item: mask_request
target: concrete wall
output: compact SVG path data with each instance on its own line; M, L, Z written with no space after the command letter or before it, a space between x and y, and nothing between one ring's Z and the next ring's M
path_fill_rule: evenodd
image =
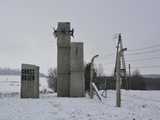
M70 34L66 34L65 32L70 31L70 23L66 22L59 22L58 24L57 31L56 36L57 34L57 50L58 48L57 53L57 74L58 78L57 83L57 95L61 97L69 97L69 92L70 76L70 41L71 39Z
M26 64L22 64L21 69L21 98L39 98L39 67L34 65Z
M85 88L84 73L83 55L83 43L79 42L72 42L71 45L71 72L70 87L70 97L83 97L85 94Z

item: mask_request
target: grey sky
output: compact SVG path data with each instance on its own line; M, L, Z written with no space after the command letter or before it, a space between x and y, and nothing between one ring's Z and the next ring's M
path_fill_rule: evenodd
M57 54L56 45L56 40L52 34L52 26L56 27L58 21L67 21L71 22L71 26L75 29L75 37L72 41L83 41L85 49L85 61L89 61L92 56L97 53L101 55L96 61L97 64L102 63L104 66L105 73L109 74L113 72L113 64L109 65L108 63L114 63L115 58L106 56L111 53L115 52L116 40L113 39L115 33L121 32L123 36L124 46L128 48L128 49L141 48L152 45L159 44L160 34L160 13L159 15L160 7L160 0L11 0L0 0L0 56L0 66L5 67L20 68L21 63L30 63L40 65L41 69L41 72L47 73L48 67L56 67L56 58ZM151 61L140 61L131 63L132 66L139 66L160 65L160 60L153 60ZM127 59L139 59L153 57L160 55L158 52L157 53L133 56L126 56ZM144 68L139 70L144 73L159 73L160 68L156 68L144 69Z

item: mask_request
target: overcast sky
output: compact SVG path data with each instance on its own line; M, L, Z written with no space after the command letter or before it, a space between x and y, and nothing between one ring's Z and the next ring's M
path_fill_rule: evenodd
M0 66L3 67L19 68L20 70L21 63L27 63L39 65L41 72L46 73L50 67L56 67L57 59L57 53L56 38L53 37L52 31L52 27L57 27L57 22L63 21L71 22L71 27L75 29L75 38L71 41L80 41L84 42L84 59L87 63L93 55L98 54L101 56L94 62L97 64L103 64L104 70L106 74L112 74L115 60L115 55L111 56L107 56L112 53L116 54L115 53L116 47L116 43L115 34L121 32L123 37L124 47L128 47L128 50L141 48L160 44L160 6L159 8L160 2L159 0L0 0ZM141 60L132 62L127 62L127 64L130 63L132 67L160 65L160 59L154 59L152 60ZM146 59L150 58L159 57L160 52L155 52L151 52L147 54L135 55L127 55L126 51L126 59L130 60L141 59ZM137 68L143 73L160 73L160 67L155 68ZM153 50L153 48L149 50Z

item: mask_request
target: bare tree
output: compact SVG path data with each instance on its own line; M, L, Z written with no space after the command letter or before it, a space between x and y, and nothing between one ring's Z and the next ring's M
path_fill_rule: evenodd
M131 89L140 90L145 90L146 88L145 79L141 74L139 70L134 70L136 71L133 71L131 78L130 85L131 83Z
M132 76L137 77L142 77L142 75L141 75L139 70L137 68L134 72L133 70Z
M50 88L54 91L56 92L57 90L57 69L50 68L48 71L48 84L49 88Z

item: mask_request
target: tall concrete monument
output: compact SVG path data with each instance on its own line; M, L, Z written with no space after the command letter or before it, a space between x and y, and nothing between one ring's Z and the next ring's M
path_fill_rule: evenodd
M21 69L21 98L39 98L39 67L34 65L26 64L22 64Z
M60 97L80 97L84 96L84 86L83 61L83 44L81 43L71 43L71 36L73 36L73 34L74 30L70 28L70 23L68 22L59 22L58 25L57 30L54 30L54 34L56 38L57 36L57 77L58 75L57 84L57 95Z
M73 34L70 29L70 23L67 22L61 23L62 22L58 23L57 31L56 29L54 32L54 33L57 38L57 49L58 47L57 54L57 74L58 78L57 83L57 95L61 97L67 97L69 96L69 92L70 76L70 47L71 35L73 35Z

